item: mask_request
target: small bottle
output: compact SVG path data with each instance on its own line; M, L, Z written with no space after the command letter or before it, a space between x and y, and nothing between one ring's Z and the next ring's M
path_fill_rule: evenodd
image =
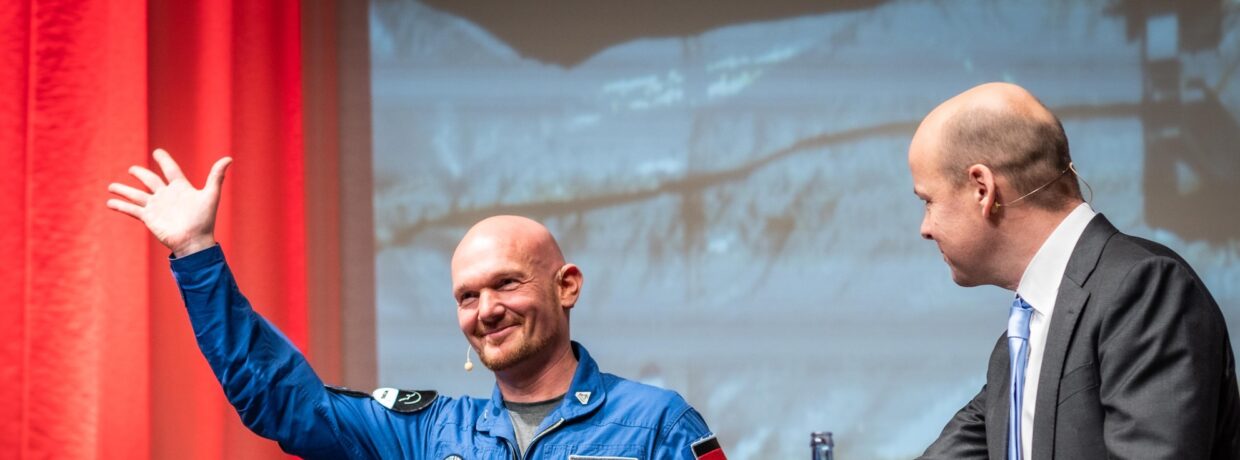
M834 450L834 444L831 432L811 432L811 438L812 460L834 460L833 452Z

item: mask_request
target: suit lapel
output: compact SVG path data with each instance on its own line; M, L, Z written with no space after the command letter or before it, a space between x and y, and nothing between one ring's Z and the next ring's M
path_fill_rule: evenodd
M1081 312L1084 308L1089 297L1089 292L1071 283L1063 283L1060 288L1054 314L1047 337L1039 379L1038 394L1035 401L1035 414L1032 447L1032 460L1051 459L1053 451L1058 397L1063 369L1070 341L1074 334Z
M1089 223L1074 249L1067 266L1058 292L1054 313L1050 323L1039 376L1038 394L1036 398L1031 460L1049 460L1053 457L1059 390L1068 350L1080 318L1091 293L1083 287L1097 265L1099 258L1106 243L1117 231L1103 215L1099 214Z
M993 349L988 362L985 390L986 394L984 414L986 443L989 459L1004 459L1006 455L1006 439L1008 407L1009 367L1008 348L1006 334L1006 330L998 339Z
M1004 332L993 356L990 368L998 371L997 375L992 376L987 381L998 384L988 389L987 434L987 443L990 459L1006 459L1008 421L1010 398L1009 392L1010 384L1010 376L1009 369L1010 365L1008 341Z

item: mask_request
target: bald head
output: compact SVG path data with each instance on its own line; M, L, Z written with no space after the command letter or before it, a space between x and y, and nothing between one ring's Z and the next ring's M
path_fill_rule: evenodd
M946 178L956 186L964 186L968 177L965 171L974 164L985 165L1008 180L1015 194L1009 201L1049 183L1049 187L1023 200L1030 205L1046 209L1060 209L1081 198L1074 175L1059 176L1071 163L1067 139L1060 122L1038 99L1021 87L1006 83L988 83L970 89L946 101L932 111L923 121L914 137L911 154L931 155Z
M565 261L558 244L548 229L538 222L525 217L504 215L489 217L477 223L469 229L457 247L451 263L453 272L464 269L462 265L473 260L476 255L487 253L504 253L517 255L521 259L540 269L549 268L555 270L564 265Z

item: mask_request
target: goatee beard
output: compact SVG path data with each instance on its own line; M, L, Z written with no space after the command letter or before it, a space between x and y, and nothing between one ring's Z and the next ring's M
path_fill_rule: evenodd
M516 349L509 353L496 355L491 353L486 353L485 344L483 348L484 352L479 352L479 357L482 363L489 369L493 371L501 371L506 370L526 361L549 347L552 341L547 337L541 338L533 338L524 340L518 345Z

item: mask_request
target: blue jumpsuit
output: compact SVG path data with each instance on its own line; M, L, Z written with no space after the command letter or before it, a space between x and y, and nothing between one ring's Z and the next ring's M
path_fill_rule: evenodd
M254 311L240 292L219 246L171 261L199 346L245 425L263 437L276 440L286 452L309 458L517 459L624 458L649 459L694 459L694 447L717 443L700 415L678 394L601 372L584 347L574 342L572 346L579 362L565 400L543 421L524 456L518 454L513 427L497 386L490 399L438 397L434 391L399 392L399 400L362 393L325 386L298 350L284 336Z

